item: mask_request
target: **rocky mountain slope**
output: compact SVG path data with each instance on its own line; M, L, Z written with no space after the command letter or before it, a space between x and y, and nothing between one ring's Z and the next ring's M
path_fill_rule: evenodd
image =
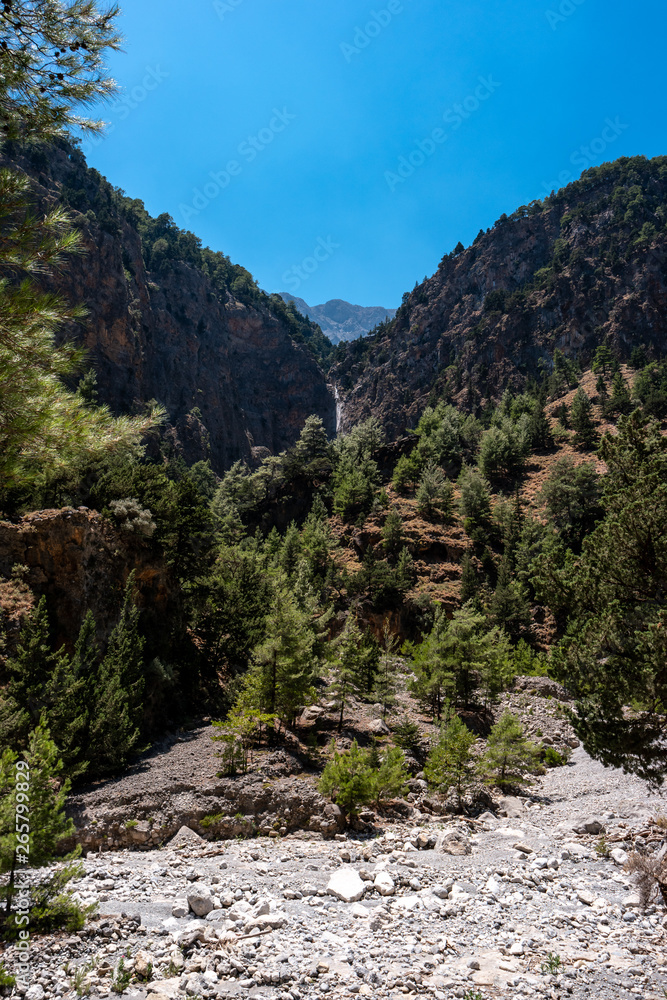
M623 359L635 345L645 345L649 357L663 354L667 333L667 157L624 159L586 171L581 178L543 201L524 206L479 235L467 250L461 245L444 257L436 273L406 296L393 323L370 338L340 348L333 374L339 391L342 428L348 428L370 415L378 416L392 436L413 425L430 400L444 398L472 410L490 396L497 399L507 385L519 390L528 380L549 372L556 348L586 364L597 346L605 342Z
M281 296L285 302L293 303L301 314L309 318L319 325L325 335L335 344L345 341L352 341L366 334L378 325L388 319L393 319L396 313L396 309L386 309L382 307L365 307L352 304L340 299L330 300L324 304L311 307L301 298L282 291Z
M86 254L72 258L62 272L56 289L69 300L85 304L89 314L80 327L62 332L85 346L96 374L99 398L117 413L131 413L153 398L167 408L169 425L166 434L188 463L209 457L214 469L220 473L238 459L251 457L253 447L265 447L277 453L295 442L306 418L313 412L321 416L330 432L335 431L335 402L323 372L306 340L319 332L312 324L288 310L277 296L272 299L259 292L250 275L222 255L203 250L196 236L180 232L167 215L151 220L140 202L129 200L86 165L80 152L63 144L48 150L13 151L13 161L33 178L36 199L42 207L58 202L65 204L82 232Z

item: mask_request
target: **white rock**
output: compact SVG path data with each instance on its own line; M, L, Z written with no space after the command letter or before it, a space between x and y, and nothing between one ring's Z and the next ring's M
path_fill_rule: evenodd
M134 970L135 974L143 978L147 976L150 968L154 965L154 961L150 953L144 950L139 950L134 957Z
M187 895L187 900L189 908L194 912L196 916L204 917L214 909L214 900L211 890L205 886L200 886Z
M626 863L628 858L627 852L620 848L615 848L609 853L612 859L619 867L623 867Z
M359 900L364 896L365 886L358 873L355 869L346 866L341 868L332 875L327 886L327 893L345 902L351 903Z
M586 890L581 890L577 892L577 899L582 903L589 906L593 904L595 900L595 896L590 892Z
M385 871L381 871L376 874L374 881L374 886L382 896L389 896L395 894L395 883L389 874Z
M187 898L177 898L172 905L172 917L179 918L186 917L189 912L189 906Z
M368 918L370 914L370 910L366 907L360 903L356 902L351 906L351 913L353 917L358 918Z
M30 987L25 994L26 1000L44 1000L45 992L41 984L37 983Z

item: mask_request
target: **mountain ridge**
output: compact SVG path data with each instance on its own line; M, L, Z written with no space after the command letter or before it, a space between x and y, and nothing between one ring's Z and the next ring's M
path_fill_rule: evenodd
M279 292L280 296L285 302L294 304L300 313L317 323L333 344L354 340L365 335L387 319L393 319L396 313L396 309L387 309L380 306L369 307L354 305L342 299L332 299L323 304L310 307L303 299L286 292Z
M530 378L541 380L551 369L555 349L586 363L599 345L606 343L622 358L627 358L633 346L642 345L650 358L662 355L667 338L667 157L621 159L584 172L579 180L543 200L519 208L511 217L503 216L466 249L461 244L443 258L436 273L406 294L394 320L363 341L338 347L332 375L340 396L341 426L344 431L371 415L379 417L390 436L414 427L425 407L439 398L471 411L481 410L488 400L498 400L506 387L521 391Z

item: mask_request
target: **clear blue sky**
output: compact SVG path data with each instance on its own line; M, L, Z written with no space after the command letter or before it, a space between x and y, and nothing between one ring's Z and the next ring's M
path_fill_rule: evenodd
M313 304L340 297L362 305L397 306L403 292L434 271L441 257L461 240L466 245L500 215L545 194L563 178L578 176L583 168L625 155L665 153L664 48L667 15L664 0L412 0L197 0L125 0L122 21L126 51L111 58L111 70L125 92L126 103L105 108L110 134L87 152L89 162L133 197L141 197L152 214L168 211L176 222L250 270L266 291L291 291Z

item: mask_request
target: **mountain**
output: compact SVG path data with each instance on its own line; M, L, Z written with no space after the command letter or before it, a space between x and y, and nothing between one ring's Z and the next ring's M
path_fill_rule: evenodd
M628 357L633 346L644 346L649 358L663 355L667 340L667 157L622 159L586 171L578 181L499 220L465 249L461 244L443 258L436 273L405 296L393 322L369 338L337 348L337 360L331 372L340 397L341 427L347 429L370 415L379 417L391 436L415 425L425 406L436 399L448 400L468 410L478 410L489 400L497 400L508 385L517 391L550 371L556 349L586 365L598 345L608 344L621 359Z
M351 341L363 336L387 319L393 319L397 310L380 307L366 307L354 305L340 299L330 300L324 304L311 307L302 299L287 293L283 292L279 294L286 303L294 303L299 312L319 325L324 334L335 344L346 341Z
M208 457L219 474L241 458L252 460L255 448L277 453L294 444L308 415L320 415L329 433L335 432L335 400L319 361L332 348L317 326L287 306L278 295L268 296L257 287L249 273L224 255L202 248L199 238L178 229L167 214L151 219L141 201L129 199L94 170L88 168L80 151L62 142L46 151L7 148L2 164L21 168L32 178L35 198L42 209L57 202L65 206L81 231L86 253L70 257L54 288L71 302L86 304L88 315L79 327L64 330L62 336L86 347L88 361L96 373L99 398L117 414L135 412L153 398L165 407L169 416L164 436L188 464Z

